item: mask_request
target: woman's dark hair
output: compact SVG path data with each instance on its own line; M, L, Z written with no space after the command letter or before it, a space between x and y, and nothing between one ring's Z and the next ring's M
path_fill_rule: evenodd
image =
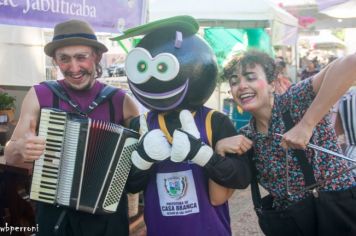
M253 67L257 65L260 65L263 69L266 75L266 76L268 83L271 83L276 77L276 66L273 58L271 58L268 54L254 49L255 50L250 50L241 55L235 55L224 68L223 75L224 78L230 80L233 75L237 75L236 74L237 71L243 69L241 70L245 71L248 65Z

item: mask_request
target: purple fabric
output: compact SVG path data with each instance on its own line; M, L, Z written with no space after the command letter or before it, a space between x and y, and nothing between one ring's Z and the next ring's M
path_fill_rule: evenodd
M0 23L3 24L38 27L45 28L52 28L59 22L71 19L77 19L84 20L90 23L97 32L109 32L117 34L122 30L138 26L146 21L145 17L146 5L144 0L129 1L113 0L98 1L94 0L68 1L51 1L45 0L39 1L18 0L14 1L0 1Z
M60 85L64 88L70 98L74 101L80 106L81 110L85 111L101 90L105 85L97 80L94 85L90 90L80 91L75 91L71 89L66 86L63 80L59 80ZM46 85L40 84L34 86L41 108L44 107L53 107L53 95L51 91ZM115 111L115 123L119 124L123 124L123 103L125 92L119 89L117 93L111 98L113 102ZM107 121L110 120L109 115L109 102L104 102L104 103L95 108L93 112L88 116L97 120L103 120ZM76 112L69 104L64 101L60 100L59 104L59 108L65 111Z
M205 174L203 168L195 164L186 162L180 163L173 163L168 159L153 166L155 173L167 173L188 170L192 170L194 178L200 211L197 213L181 216L163 216L161 212L157 188L156 181L156 174L152 175L145 191L145 207L144 211L147 228L147 236L165 236L169 235L182 236L224 236L231 235L230 220L228 207L228 203L215 207L210 204L208 189L208 178ZM203 107L196 111L195 120L203 140L207 144L205 121L206 116L210 109ZM157 113L150 112L147 118L149 130L159 128Z
M68 232L73 232L73 235L89 235L88 232L92 235L103 235L107 236L116 235L128 235L127 197L123 196L121 200L116 213L112 214L95 216L81 212L77 212L69 209L65 217L58 233L58 235L68 235ZM53 235L53 228L63 209L60 207L39 202L36 206L37 210L36 220L39 224L40 231L38 235ZM104 84L96 81L92 89L85 91L74 91L65 87L63 81L58 81L65 89L70 97L83 108L85 109L97 95L104 86ZM44 84L34 85L34 87L41 108L48 107L53 107L53 95L51 90ZM115 119L118 124L122 124L123 120L122 110L123 106L123 101L125 94L121 89L112 98L115 109ZM108 102L104 102L94 109L89 115L92 119L110 121L109 107ZM66 102L59 100L59 109L66 111L74 111Z

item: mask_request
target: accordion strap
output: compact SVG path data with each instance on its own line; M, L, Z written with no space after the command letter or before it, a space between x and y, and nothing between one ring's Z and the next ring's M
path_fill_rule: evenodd
M63 208L58 218L53 230L55 235L58 235L59 229L61 227L63 220L67 213L67 209L64 208L64 210Z
M254 208L257 213L262 209L262 200L260 190L258 185L257 176L257 170L254 160L253 162L253 158L254 152L252 148L248 153L251 171L252 172L251 189L252 200L254 205Z
M118 88L112 87L114 86L107 85L103 88L95 99L89 106L86 111L81 111L79 105L72 100L70 98L66 92L58 82L54 80L50 80L52 81L43 81L42 84L45 84L57 97L66 102L80 114L86 116L91 112L100 104L111 98L116 92Z
M311 164L308 161L305 150L297 149L293 149L292 151L295 156L296 156L301 169L304 176L306 186L314 185L316 182L314 175L313 168ZM282 114L284 123L286 128L286 131L290 130L294 125L294 123L290 114L288 110ZM287 155L286 158L288 158Z

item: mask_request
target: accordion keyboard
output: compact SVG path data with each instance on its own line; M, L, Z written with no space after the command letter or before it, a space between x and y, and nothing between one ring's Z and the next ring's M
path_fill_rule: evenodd
M75 169L75 165L77 154L77 148L79 144L79 136L81 125L77 122L73 122L69 120L66 127L67 133L64 140L64 147L67 147L63 151L63 155L67 158L62 158L60 167L67 171L61 172L60 179L59 184L58 182L57 199L58 203L66 206L70 206L70 200Z
M31 199L38 200L49 203L54 203L56 198L56 192L58 179L59 167L59 159L61 155L61 150L63 145L64 139L64 133L66 117L65 113L52 110L47 110L42 110L38 135L42 137L46 138L46 147L43 155L39 159L35 161L33 175L30 197Z

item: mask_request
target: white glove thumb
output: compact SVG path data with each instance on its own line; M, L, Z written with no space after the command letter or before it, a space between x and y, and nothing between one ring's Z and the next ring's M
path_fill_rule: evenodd
M141 137L146 133L148 132L148 127L145 115L143 114L140 115L140 121L139 119L140 125L140 127L139 132L141 136Z
M155 129L148 132L142 136L139 142L137 150L132 153L131 158L133 164L138 168L142 170L146 170L150 168L153 163L157 162L162 161L170 157L171 151L171 146L167 140L166 137L162 131L158 129Z
M166 159L170 157L171 151L171 146L167 140L167 139L164 133L159 129L154 129L149 132L146 136L145 140L144 141L144 149L148 156L152 159L156 161L161 161Z
M181 129L186 132L198 139L200 138L200 133L195 123L195 122L194 118L191 112L187 110L182 110L179 116L182 127Z

